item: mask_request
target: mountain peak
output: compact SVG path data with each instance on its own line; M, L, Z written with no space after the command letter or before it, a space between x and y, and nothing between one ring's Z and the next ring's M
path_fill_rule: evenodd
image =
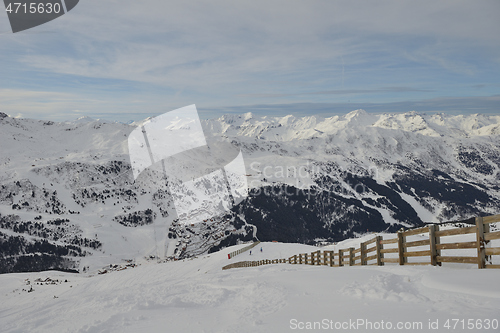
M348 123L354 124L358 126L360 125L365 126L370 126L377 120L376 116L369 114L364 110L363 109L359 109L350 112L344 116L344 119L346 119Z
M358 109L353 111L352 111L345 115L346 120L347 119L350 119L356 117L361 117L369 114L364 110L362 109Z
M251 120L249 119L253 119L254 116L253 116L252 112L248 112L244 114L243 115L243 119L246 121Z
M77 123L84 123L93 122L97 120L88 116L83 116L78 118L74 121L72 122Z

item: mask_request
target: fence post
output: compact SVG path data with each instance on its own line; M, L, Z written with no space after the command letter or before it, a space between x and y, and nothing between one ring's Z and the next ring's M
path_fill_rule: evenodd
M315 260L316 258L315 262L315 265L321 265L320 256L321 254L319 249L317 252L316 250L316 255Z
M406 261L406 259L404 255L405 251L405 247L404 246L406 240L406 236L404 236L404 232L400 231L398 231L398 245L399 261L399 265L404 265Z
M435 266L437 265L441 265L441 263L438 263L437 258L440 254L440 250L437 250L436 245L440 243L440 237L435 235L436 231L439 231L439 226L435 225L429 225L429 237L430 243L431 261L431 265Z
M381 242L383 238L381 237L383 236L376 236L376 247L377 265L379 266L383 266L384 264L382 260L382 259L384 256L384 254L380 252L383 248L383 244Z
M342 267L343 265L343 250L341 249L339 249L339 267Z
M349 266L353 266L354 264L354 250L356 250L352 247L350 248L349 249Z
M362 242L360 245L360 263L361 265L365 265L367 264L366 257L366 246L365 242Z
M488 232L490 230L485 230L490 226L484 226L482 217L476 217L475 221L476 223L476 231L477 249L478 269L482 269L486 267L486 259L485 250L486 242L484 238L484 234Z

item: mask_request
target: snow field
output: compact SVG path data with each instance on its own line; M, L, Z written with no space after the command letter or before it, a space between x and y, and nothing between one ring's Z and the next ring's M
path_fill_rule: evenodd
M252 255L246 252L228 260L226 254L246 245L234 246L209 255L189 260L159 264L146 262L136 268L100 275L86 275L55 272L0 274L0 321L3 332L250 332L280 332L297 331L300 324L329 321L333 324L361 320L379 323L422 322L422 329L409 331L427 332L436 331L428 328L429 321L439 321L440 331L444 331L443 324L449 319L500 319L500 270L468 269L470 265L434 267L430 266L414 267L396 265L356 267L333 267L279 264L221 271L221 267L234 261L285 258L297 253L310 252L318 248L300 244L262 243L252 250ZM28 293L25 279L33 280L47 277L65 282L54 285L33 285L34 291ZM361 332L372 331L363 326L356 330Z

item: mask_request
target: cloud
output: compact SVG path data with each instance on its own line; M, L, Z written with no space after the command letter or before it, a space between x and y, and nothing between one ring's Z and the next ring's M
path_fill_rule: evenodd
M283 116L291 114L298 116L313 115L321 115L327 117L336 114L344 114L357 109L362 109L372 113L398 113L411 111L424 112L440 112L462 114L480 113L485 114L498 114L500 111L500 94L495 96L473 97L445 97L416 101L407 101L384 103L300 103L278 104L259 104L239 106L234 106L210 108L199 108L204 118L213 118L221 114L242 114L248 112L260 115Z
M435 90L427 89L420 89L408 87L386 87L378 89L351 89L347 90L345 89L337 90L321 91L305 92L301 92L290 94L267 94L263 93L259 94L250 94L242 95L240 96L257 97L285 97L292 96L315 95L342 95L365 94L375 94L393 92L393 93L402 92L431 92Z
M127 100L104 101L70 94L46 91L33 91L0 89L0 111L19 117L56 120L60 121L73 120L84 115L94 118L127 122L135 120L140 120L182 107L184 104L156 105L155 101L137 101L137 105ZM315 115L330 116L334 114L344 114L357 109L362 109L374 113L395 113L411 111L426 112L443 112L467 114L471 113L498 114L500 110L500 95L476 97L444 97L412 101L405 101L382 103L369 103L365 102L347 103L284 103L210 106L206 105L199 105L198 110L202 118L206 119L219 117L224 114L241 114L249 112L259 115L282 116L292 114L298 116Z
M138 118L144 113L154 114L195 103L201 108L230 107L234 105L297 105L304 102L319 105L341 105L350 101L376 105L408 100L428 100L437 96L470 95L470 86L483 83L482 95L494 94L499 75L500 44L499 1L472 2L468 1L361 1L357 2L277 0L269 1L241 1L230 3L221 0L201 1L120 0L98 1L81 1L68 15L24 33L1 35L0 52L0 89L48 93L8 102L8 108L31 116L38 112L39 117L58 116L76 109L87 115L105 114L112 118L121 118L123 113ZM50 95L54 90L61 95Z
M448 49L452 43L465 42L485 45L500 44L500 25L492 11L499 7L495 1L481 5L460 1L421 2L399 1L369 1L355 4L329 1L304 1L240 2L228 5L226 1L167 2L156 0L140 1L122 0L118 3L113 1L84 1L73 11L58 22L59 27L65 31L67 47L76 51L71 54L26 54L20 58L25 65L57 73L93 77L137 81L164 85L174 88L179 85L208 90L212 85L228 88L241 81L252 81L256 76L311 71L318 62L325 69L340 69L341 57L348 60L348 66L352 67L372 61L373 54L365 50L384 50L385 54L398 52L392 43L394 39L405 38L413 39L424 38L441 39L438 49ZM435 48L417 47L407 55L411 61L436 63L448 70L462 70L470 74L467 63L454 60L447 51L438 52Z
M70 120L74 118L76 113L71 110L73 105L80 105L83 107L91 105L96 106L98 102L91 99L83 99L79 96L74 94L46 91L36 91L9 89L0 89L0 111L4 112L11 115L18 115L15 117L25 117L41 119Z

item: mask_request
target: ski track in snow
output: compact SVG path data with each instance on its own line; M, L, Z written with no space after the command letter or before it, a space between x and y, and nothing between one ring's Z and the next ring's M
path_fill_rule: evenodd
M221 270L222 266L235 261L285 257L301 252L309 252L318 248L297 244L262 243L250 253L246 252L228 260L226 254L244 245L235 246L213 254L193 259L162 264L146 263L136 268L113 272L103 275L87 275L56 272L22 273L0 275L0 320L3 332L252 332L292 332L290 320L309 322L324 320L343 321L362 319L372 321L410 322L419 321L423 323L423 332L427 332L428 320L443 322L450 318L500 319L499 270L478 270L471 265L443 267L401 267L397 265L336 268L300 265L279 264L248 268ZM33 285L34 292L26 292L25 278L32 282L39 277L69 281L54 285Z

